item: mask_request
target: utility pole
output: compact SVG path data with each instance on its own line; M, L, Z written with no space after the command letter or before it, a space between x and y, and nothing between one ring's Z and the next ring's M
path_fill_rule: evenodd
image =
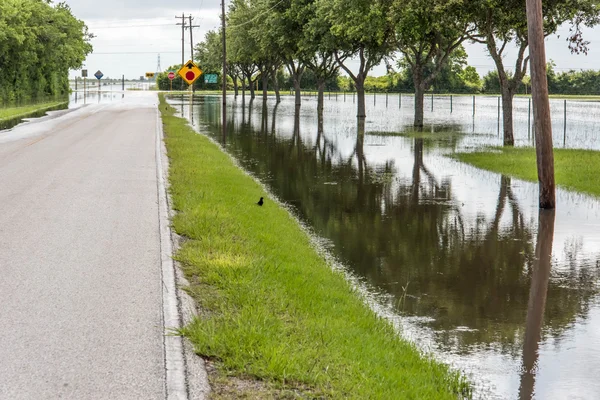
M531 90L533 103L537 165L539 188L539 207L543 209L554 209L556 204L553 146L551 120L548 89L543 25L542 0L526 0L526 5L531 75Z
M222 60L222 98L222 118L223 140L225 144L226 136L226 85L227 81L226 79L227 75L226 54L226 36L225 13L225 0L221 0L222 10L222 45L223 49Z
M188 15L189 21L189 27L185 28L189 28L190 34L190 58L193 62L194 60L194 49L193 32L193 28L199 28L200 26L198 25L196 26L192 24L193 19L192 15ZM195 92L194 86L192 83L192 91Z
M184 57L184 51L185 43L184 45L185 34L186 22L184 13L183 12L181 17L176 16L175 18L177 19L181 19L181 23L177 23L176 25L181 25L182 27L182 55L181 53L182 58L181 67L183 68L185 62ZM183 91L184 87L184 82L182 78L182 83L181 88Z

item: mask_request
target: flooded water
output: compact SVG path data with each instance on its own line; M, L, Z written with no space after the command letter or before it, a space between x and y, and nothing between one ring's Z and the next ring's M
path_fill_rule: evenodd
M540 213L537 207L537 185L477 169L446 157L454 151L502 141L489 129L496 124L496 114L478 109L473 130L473 117L460 114L456 98L452 114L441 111L427 114L428 130L437 134L433 139L397 136L412 123L412 102L403 98L402 110L386 108L384 95L371 104L365 126L357 126L354 105L349 95L344 103L342 96L326 100L324 121L318 123L315 98L305 98L301 112L295 114L293 99L287 98L279 105L230 99L226 149L282 199L293 207L304 222L329 243L329 250L356 276L376 293L381 307L412 341L467 374L475 388L474 398L509 399L600 399L600 382L596 377L600 362L600 200L559 190L557 213ZM170 101L198 129L220 141L220 97L172 97ZM592 133L595 122L582 111L583 121L571 124L572 136L595 149ZM524 129L516 122L518 143L527 142L527 121Z

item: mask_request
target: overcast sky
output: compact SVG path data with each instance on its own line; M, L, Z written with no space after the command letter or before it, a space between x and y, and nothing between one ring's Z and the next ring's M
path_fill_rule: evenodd
M148 72L156 71L160 53L160 65L163 70L172 65L181 63L181 28L175 25L179 21L174 17L183 13L194 16L194 24L201 26L193 30L194 42L202 40L206 32L219 26L220 0L178 0L176 8L171 0L66 0L76 17L85 21L96 38L93 38L94 52L88 56L85 65L91 76L98 70L102 71L106 77L119 78L123 75L127 78L138 78ZM568 28L564 27L560 39L555 35L547 39L547 57L556 63L558 71L573 69L600 69L600 28L586 31L584 37L591 42L589 56L570 55L565 38ZM475 66L481 75L493 69L494 65L481 44L466 44L469 64ZM189 30L185 33L185 61L190 58ZM506 62L507 68L513 64L516 50L507 55ZM379 65L371 74L376 76L385 74L385 68ZM72 71L71 76L79 75L80 71Z

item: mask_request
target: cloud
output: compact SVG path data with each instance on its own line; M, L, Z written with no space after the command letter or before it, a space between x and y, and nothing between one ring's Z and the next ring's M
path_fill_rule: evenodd
M76 17L83 20L126 20L135 19L158 18L179 14L183 12L201 15L202 10L213 9L218 9L220 6L220 0L178 0L176 8L170 0L105 0L101 1L95 0L66 0L66 2L71 8Z

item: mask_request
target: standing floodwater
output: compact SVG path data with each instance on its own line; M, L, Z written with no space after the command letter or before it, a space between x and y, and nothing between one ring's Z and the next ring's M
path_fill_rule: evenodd
M404 334L439 357L464 371L475 385L475 398L528 399L600 399L600 382L595 376L600 367L600 204L599 200L559 190L556 213L540 213L537 207L537 185L473 168L446 157L454 151L499 140L483 128L495 125L493 113L482 113L471 130L472 117L446 116L438 120L429 115L430 127L422 133L400 136L412 116L412 108L394 109L372 107L364 126L357 125L352 98L326 101L324 119L318 121L315 98L305 98L300 113L295 113L293 98L278 105L230 99L226 147L245 167L268 185L281 199L294 207L300 217L330 244L330 251L353 273L381 294L380 300L395 312L389 317L403 327ZM196 127L220 141L220 97L171 97L171 101ZM515 129L521 143L527 143L527 123L524 129ZM586 133L590 123L582 122L582 130ZM575 121L570 128L577 132Z

